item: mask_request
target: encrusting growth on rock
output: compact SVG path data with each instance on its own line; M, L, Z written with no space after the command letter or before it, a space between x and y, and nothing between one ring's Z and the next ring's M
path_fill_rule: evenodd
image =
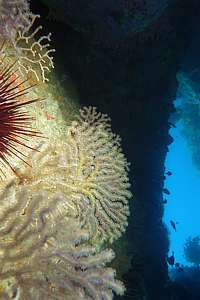
M42 26L35 26L35 21L40 18L40 15L33 14L30 10L30 6L29 1L23 0L16 1L8 0L2 0L0 3L0 33L7 43L7 47L9 48L10 56L17 58L17 62L19 70L22 76L27 77L31 79L35 82L45 82L49 81L47 75L54 67L52 53L55 52L55 49L50 48L51 34L41 35L40 32L42 30Z

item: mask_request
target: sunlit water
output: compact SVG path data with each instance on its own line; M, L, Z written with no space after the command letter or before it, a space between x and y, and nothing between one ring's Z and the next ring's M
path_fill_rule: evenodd
M165 164L166 170L170 170L173 174L170 176L166 175L165 186L170 192L170 195L163 195L167 199L167 203L165 206L164 221L169 229L170 237L170 247L169 256L174 250L175 261L185 265L191 265L185 260L184 253L184 245L185 241L189 236L193 237L200 234L200 176L192 161L192 157L190 149L188 147L187 142L181 134L181 129L183 125L181 120L176 123L176 128L172 128L170 131L170 135L174 138L174 142L170 145ZM175 232L170 223L170 219L179 224L176 224L177 231ZM180 99L174 104L180 105Z

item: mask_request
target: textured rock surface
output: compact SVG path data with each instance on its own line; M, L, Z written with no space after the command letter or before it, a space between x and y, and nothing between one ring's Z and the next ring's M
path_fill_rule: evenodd
M142 31L161 16L165 11L175 0L150 0L146 1L142 0L103 0L99 1L97 0L93 1L89 0L86 1L82 0L75 1L71 0L63 0L59 1L51 0L42 0L52 11L55 17L76 29L91 39L95 44L100 42L105 45L109 45L115 43L123 42L128 38L133 37L135 33Z

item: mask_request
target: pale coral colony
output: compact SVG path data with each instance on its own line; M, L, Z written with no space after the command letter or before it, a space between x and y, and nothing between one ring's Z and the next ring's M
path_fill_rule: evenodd
M0 205L0 299L29 300L45 299L88 300L106 300L113 299L114 294L123 295L125 291L125 287L122 282L116 279L115 270L107 266L114 257L114 251L106 247L119 238L126 228L129 211L128 201L131 197L128 175L129 165L122 151L120 138L112 132L109 117L105 114L100 113L93 107L83 107L74 121L68 125L59 141L46 139L38 142L37 151L29 148L32 168L24 166L16 168L16 175L1 179ZM30 11L29 3L24 0L0 0L0 40L4 42L5 46L1 48L1 56L8 62L14 59L21 76L26 77L29 81L44 82L48 81L48 74L53 67L52 49L50 49L50 35L38 37L41 26L32 29L35 19L41 18ZM5 167L5 162L1 161L1 169Z

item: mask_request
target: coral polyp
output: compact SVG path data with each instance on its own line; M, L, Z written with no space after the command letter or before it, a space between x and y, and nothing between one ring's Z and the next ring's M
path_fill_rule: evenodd
M5 65L2 60L0 66L0 161L1 165L0 167L1 177L5 175L5 167L9 167L14 173L16 172L14 168L10 162L10 158L14 157L23 161L28 164L26 160L26 156L22 149L24 148L28 149L28 148L32 149L27 142L27 138L35 136L41 136L40 131L34 131L31 124L34 119L33 117L29 116L28 112L24 109L26 106L39 100L38 98L32 99L26 99L25 95L26 95L31 87L26 85L26 81L20 81L20 80L15 72L15 63Z

